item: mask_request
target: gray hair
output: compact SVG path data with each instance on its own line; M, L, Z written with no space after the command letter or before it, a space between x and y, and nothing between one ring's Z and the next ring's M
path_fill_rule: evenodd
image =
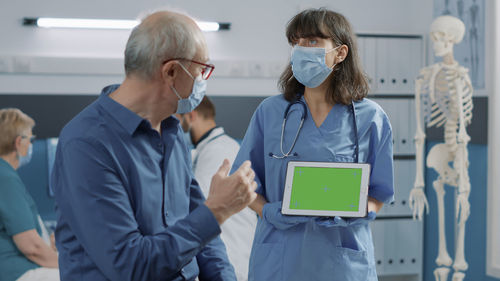
M204 44L204 39L200 29L196 25L195 23L191 24L187 16L171 12L158 12L148 16L137 26L133 30L128 40L125 51L125 72L127 76L134 74L151 81L166 60L179 58L192 59L195 55L198 47Z

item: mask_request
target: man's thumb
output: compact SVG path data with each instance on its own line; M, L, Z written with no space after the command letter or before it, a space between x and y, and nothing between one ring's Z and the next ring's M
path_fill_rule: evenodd
M229 172L231 167L230 163L228 159L224 159L224 160L222 164L219 168L217 172L224 176L227 176Z

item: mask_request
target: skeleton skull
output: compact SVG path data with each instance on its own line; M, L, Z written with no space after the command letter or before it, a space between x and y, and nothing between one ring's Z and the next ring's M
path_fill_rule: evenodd
M465 32L465 27L463 22L459 19L453 16L445 15L446 16L441 16L435 19L431 25L430 36L433 42L434 52L436 56L444 56L450 53L453 49L453 45L459 43L463 39Z

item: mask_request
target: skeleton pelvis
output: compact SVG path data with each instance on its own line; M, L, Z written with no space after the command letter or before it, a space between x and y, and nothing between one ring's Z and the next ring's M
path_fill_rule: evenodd
M457 180L457 174L449 163L455 160L455 152L451 151L449 146L443 143L441 143L433 146L429 152L427 158L427 167L433 168L438 173L440 178L447 184L451 185L456 186Z

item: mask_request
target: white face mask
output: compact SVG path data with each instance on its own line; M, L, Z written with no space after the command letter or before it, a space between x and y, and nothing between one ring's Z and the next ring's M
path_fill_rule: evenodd
M179 64L184 71L194 80L192 91L188 98L182 99L176 89L172 86L171 88L179 99L176 113L181 114L190 112L194 110L201 102L206 93L207 81L202 79L201 75L195 78L191 75L187 69L181 64Z
M19 166L18 168L27 164L31 161L33 152L33 148L32 144L30 144L26 155L25 156L21 156L18 152L17 155L17 157L19 161Z
M341 46L338 46L328 51L324 48L306 47L295 45L292 50L291 61L293 75L300 83L309 88L315 88L322 84L331 73L335 64L331 67L326 66L326 54L335 50Z

